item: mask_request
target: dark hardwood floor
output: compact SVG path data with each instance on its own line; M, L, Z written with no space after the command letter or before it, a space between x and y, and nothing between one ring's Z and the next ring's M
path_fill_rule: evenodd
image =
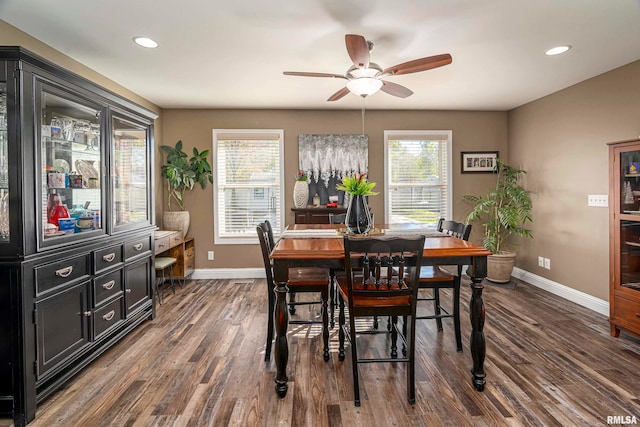
M412 406L406 401L405 367L401 364L368 364L360 366L362 407L354 407L350 352L344 362L337 361L337 327L331 331L331 360L323 362L320 325L290 325L289 391L285 399L278 399L274 390L275 363L263 361L267 309L264 280L191 280L173 296L169 291L156 319L145 323L39 406L36 420L29 426L283 426L586 426L607 425L607 416L635 416L640 424L640 340L624 334L618 339L610 337L607 318L527 284L519 283L514 290L489 285L485 288L487 355L485 365L487 384L484 392L476 392L471 383L468 310L469 288L463 286L462 323L464 353L456 353L451 318L444 321L444 332L437 332L434 321L421 321L418 331L417 364L417 403ZM387 351L387 335L365 336L370 344L358 346L371 353ZM319 314L313 308L299 307L295 318ZM0 427L13 425L9 419L0 419Z

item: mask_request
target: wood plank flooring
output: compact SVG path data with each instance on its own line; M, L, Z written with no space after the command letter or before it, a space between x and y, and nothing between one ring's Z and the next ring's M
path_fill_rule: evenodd
M167 292L164 305L158 308L157 318L144 324L74 378L38 407L36 420L29 426L428 426L586 426L607 425L607 416L635 416L640 424L640 340L624 334L618 339L610 337L607 318L522 282L514 290L491 286L485 288L487 355L485 366L488 381L484 393L476 392L470 381L471 354L467 343L470 331L467 303L471 292L463 285L462 324L464 353L456 353L451 319L445 319L443 333L436 330L435 321L424 320L419 323L417 355L417 403L412 406L406 400L406 376L403 364L366 364L360 366L362 407L354 407L350 350L344 363L337 359L337 327L331 331L331 360L323 362L320 325L289 325L289 390L285 399L279 399L274 390L275 363L263 361L267 314L265 280L195 280L178 289L175 296ZM385 352L389 343L386 335L366 336L358 348L372 354ZM302 306L292 319L319 315L314 309ZM0 419L0 426L12 426L10 419Z

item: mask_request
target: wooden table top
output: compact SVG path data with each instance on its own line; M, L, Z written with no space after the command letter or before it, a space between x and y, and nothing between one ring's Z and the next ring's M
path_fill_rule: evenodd
M271 259L338 259L344 257L343 239L331 237L289 236L284 235L277 243L271 254ZM423 257L435 258L469 256L487 256L493 254L483 247L454 237L446 236L431 237L427 235ZM327 230L344 228L343 224L296 224L288 226L287 230ZM418 225L412 224L404 224L382 225L377 224L376 228L389 231L389 235L394 231L406 232L412 230L419 232L422 228Z

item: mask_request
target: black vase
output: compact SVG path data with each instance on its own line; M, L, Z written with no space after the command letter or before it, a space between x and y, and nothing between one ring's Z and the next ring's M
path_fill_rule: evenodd
M366 196L356 195L351 195L351 196L346 214L345 225L349 233L358 234L364 234L370 231L372 222L370 210L369 210Z

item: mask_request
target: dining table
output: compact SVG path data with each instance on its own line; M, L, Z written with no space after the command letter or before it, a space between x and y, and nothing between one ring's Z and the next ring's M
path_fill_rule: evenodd
M289 316L287 308L287 284L289 268L304 267L344 268L344 236L349 234L343 224L296 224L288 226L281 234L270 255L272 261L274 277L274 289L276 300L274 315L276 334L274 345L274 354L276 367L275 388L279 397L285 397L288 389L287 365L289 352L288 347L287 332ZM408 224L377 224L368 234L355 236L392 236L425 235L425 242L422 265L468 265L467 273L471 280L470 314L471 328L470 347L472 360L471 377L473 385L477 391L484 391L486 380L484 365L486 350L484 328L485 310L483 300L483 281L487 273L487 256L493 254L482 246L437 231L422 224Z

